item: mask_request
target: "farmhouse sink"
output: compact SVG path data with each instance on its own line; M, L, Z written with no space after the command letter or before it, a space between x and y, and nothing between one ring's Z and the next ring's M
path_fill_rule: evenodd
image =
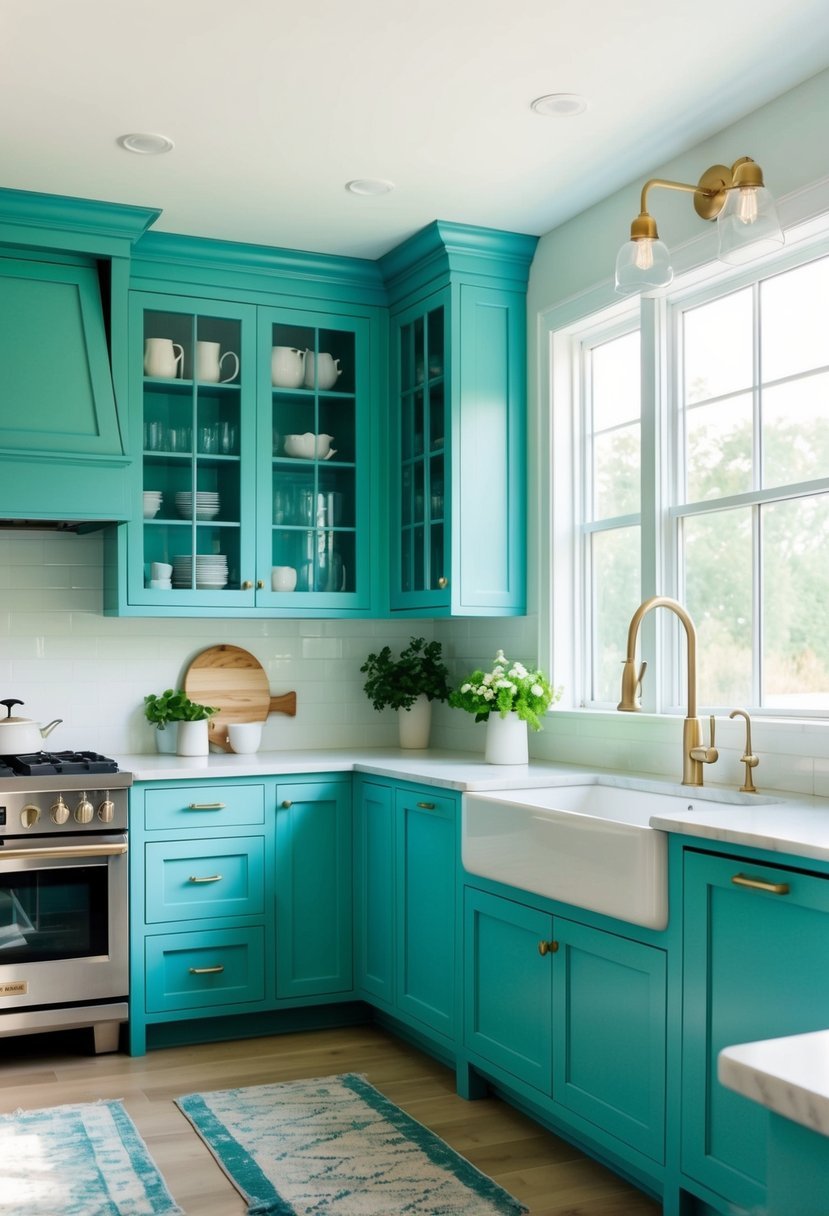
M651 817L707 809L748 804L752 796L735 794L725 802L719 791L691 790L679 793L617 785L610 780L583 781L577 784L483 794L467 794L464 799L462 842L463 866L470 873L652 929L665 929L668 920L667 833L649 827Z

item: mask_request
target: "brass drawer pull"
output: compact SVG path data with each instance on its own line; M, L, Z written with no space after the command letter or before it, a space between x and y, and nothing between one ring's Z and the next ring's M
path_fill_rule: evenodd
M544 956L550 953L556 953L559 949L559 942L555 940L548 941L543 940L538 943L538 951L540 955Z
M432 810L436 810L436 804L429 802L417 802L417 807L421 809Z
M226 804L222 802L217 802L213 803L190 803L186 809L192 811L215 810L225 809Z
M740 874L732 876L731 882L736 885L752 889L763 891L777 895L785 895L789 893L790 887L788 883L772 883L746 877Z
M224 965L215 965L215 966L199 968L195 967L190 967L189 970L190 974L197 975L201 975L222 973L224 970Z
M189 881L196 884L201 883L211 883L221 881L223 876L220 874L214 874L216 875L202 877L190 875Z

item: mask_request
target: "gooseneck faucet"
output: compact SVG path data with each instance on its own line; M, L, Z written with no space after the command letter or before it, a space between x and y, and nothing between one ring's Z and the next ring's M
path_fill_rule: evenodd
M685 630L687 642L687 684L688 704L683 730L683 748L682 785L703 786L703 765L718 760L718 751L714 745L715 727L714 715L710 719L710 741L707 747L703 745L702 726L697 714L696 669L696 630L690 615L676 600L663 596L655 596L644 601L634 613L629 626L626 657L623 667L621 699L617 707L622 712L641 712L639 694L646 667L644 661L637 673L635 661L636 645L640 624L646 614L657 607L669 608L678 617Z

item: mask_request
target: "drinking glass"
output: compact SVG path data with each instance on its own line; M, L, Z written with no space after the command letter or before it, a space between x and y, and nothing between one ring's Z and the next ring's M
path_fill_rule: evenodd
M236 429L235 425L227 421L221 421L218 429L219 449L222 454L231 454L235 452L236 446Z
M214 424L210 424L201 426L199 436L201 452L205 454L215 454L217 450L218 440L218 427Z

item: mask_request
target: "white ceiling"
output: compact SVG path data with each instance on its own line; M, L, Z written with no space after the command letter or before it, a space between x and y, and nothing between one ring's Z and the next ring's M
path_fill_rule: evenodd
M142 204L163 209L155 229L374 258L435 218L539 234L829 65L829 6L825 0L723 0L715 6L681 0L368 0L0 0L0 186ZM528 108L533 97L554 92L581 92L590 102L586 115L568 119L541 118ZM116 144L117 136L134 131L161 132L176 142L174 152L156 157L130 155ZM384 177L396 183L395 192L378 198L355 197L343 187L354 177ZM734 156L749 153L762 162L762 149L734 148Z

